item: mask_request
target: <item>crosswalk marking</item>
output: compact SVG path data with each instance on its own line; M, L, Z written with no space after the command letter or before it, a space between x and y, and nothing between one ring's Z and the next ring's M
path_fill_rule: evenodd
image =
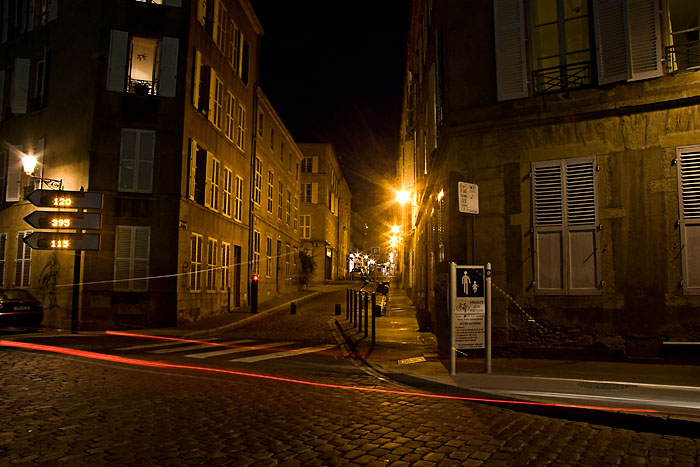
M232 362L238 362L249 363L272 359L305 354L329 349L335 347L335 345L323 345L325 346L308 347L273 353L230 360Z
M243 349L238 347L234 348L227 348L222 350L218 350L214 351L190 354L185 355L186 357L204 359L202 358L206 358L244 351L251 350L250 346ZM234 342L237 344L243 344L247 343L254 342L253 340L242 340Z
M174 348L165 349L157 350L150 351L150 353L161 354L172 353L182 351L186 351L199 349L206 348L211 348L214 346L208 343L206 344L200 344ZM224 345L235 344L239 343L239 340L233 340L235 341L221 342L215 343L218 345Z
M242 352L253 351L261 349L265 349L279 347L296 343L292 341L286 341L284 342L275 342L264 344L257 345L253 347L251 347L232 349L236 351L229 353L238 353ZM230 361L236 361L235 360Z
M149 344L137 345L117 348L116 350L129 350L146 349L160 347L172 346L177 345L181 345L188 342L180 341L160 341L160 342ZM201 341L207 341L213 339L201 339Z

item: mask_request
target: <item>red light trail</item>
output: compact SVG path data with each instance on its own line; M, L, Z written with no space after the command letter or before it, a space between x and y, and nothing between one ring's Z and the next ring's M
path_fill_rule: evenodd
M659 413L658 411L647 409L613 408L567 404L561 404L479 398L433 394L351 386L314 382L273 376L230 370L167 363L128 358L93 352L45 345L22 342L0 340L0 346L55 353L68 355L135 366L158 368L199 371L256 378L326 388L348 390L422 397L438 399L461 400L465 401L517 405L569 408L642 413Z

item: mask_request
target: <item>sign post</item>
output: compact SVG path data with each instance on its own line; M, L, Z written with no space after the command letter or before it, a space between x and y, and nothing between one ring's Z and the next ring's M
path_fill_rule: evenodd
M486 372L490 374L490 321L488 316L490 305L490 276L490 266L460 265L450 262L450 302L451 328L451 375L456 375L456 353L458 349L477 349L486 348Z

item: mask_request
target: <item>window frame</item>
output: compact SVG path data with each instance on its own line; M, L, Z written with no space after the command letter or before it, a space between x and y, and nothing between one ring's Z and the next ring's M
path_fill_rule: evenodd
M203 236L192 231L190 238L190 247L189 288L190 292L202 292L202 250Z

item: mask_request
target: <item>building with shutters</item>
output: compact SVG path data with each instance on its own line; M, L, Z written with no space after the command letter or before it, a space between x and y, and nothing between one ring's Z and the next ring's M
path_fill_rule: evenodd
M45 300L45 326L66 328L70 322L74 258L73 252L30 250L20 240L33 230L21 219L33 210L24 195L35 188L54 189L59 181L63 190L84 190L104 193L99 251L83 251L79 307L80 329L177 325L247 305L248 278L252 272L249 255L254 134L259 36L264 32L248 0L118 0L107 2L48 1L44 2L0 0L0 129L2 170L0 216L0 285L26 288ZM40 162L31 177L23 173L21 156L34 154Z
M402 211L405 252L403 282L421 312L428 314L438 336L448 330L446 297L448 263L493 265L493 341L496 349L554 348L548 355L562 355L562 349L595 349L609 356L654 357L663 352L663 341L697 341L700 337L700 245L697 186L700 157L700 4L694 0L499 0L472 2L416 0L411 7L397 181L413 195ZM460 212L459 181L478 184L479 214Z
M351 193L333 146L327 143L299 143L298 145L302 153L301 172L300 236L302 249L312 257L316 265L313 282L325 281L346 278L348 274L351 230Z

